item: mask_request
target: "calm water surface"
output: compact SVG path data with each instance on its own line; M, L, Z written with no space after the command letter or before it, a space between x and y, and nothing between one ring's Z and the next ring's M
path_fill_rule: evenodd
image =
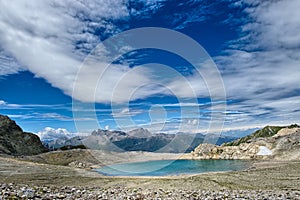
M161 160L157 161L137 162L109 165L95 170L99 173L109 176L167 176L185 174L195 174L208 172L227 171L231 171L244 170L250 166L250 162L242 160Z

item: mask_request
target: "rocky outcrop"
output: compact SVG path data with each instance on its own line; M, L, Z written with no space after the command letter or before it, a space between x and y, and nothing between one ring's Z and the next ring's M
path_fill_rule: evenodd
M38 136L32 133L24 132L23 131L15 122L8 117L6 116L0 115L0 153L8 154L13 155L32 155L42 153L47 151L47 150L42 144Z
M256 144L254 144L248 143L250 144L242 144L238 146L220 146L208 144L202 144L197 147L193 152L191 152L193 158L202 159L256 159L262 156L263 155L258 155L258 154L260 150L260 146Z
M277 138L282 136L286 136L292 134L296 132L299 132L300 130L300 128L298 127L294 127L296 128L284 128L278 131L277 134L276 134L271 137Z
M68 166L75 168L79 168L83 169L87 168L88 164L84 163L85 162L74 161L68 164Z
M231 142L229 146L228 143L221 146L209 144L200 144L195 150L190 153L190 157L194 159L269 159L271 158L281 160L300 160L300 128L294 127L294 126L290 128L281 128L276 132L272 132L269 137L262 136L258 137L252 136L255 134L262 133L257 131L251 136L247 136L248 139L243 142L243 138L233 142ZM274 129L265 128L261 130L274 130Z

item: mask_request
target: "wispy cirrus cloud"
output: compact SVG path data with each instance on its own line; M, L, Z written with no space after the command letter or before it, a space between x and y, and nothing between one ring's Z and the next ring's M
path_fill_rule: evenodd
M240 38L229 43L229 49L224 51L224 56L216 57L223 74L223 76L227 89L227 94L241 99L254 96L258 99L264 99L271 98L275 99L285 97L289 94L299 95L299 93L293 91L299 90L298 84L298 78L300 74L298 70L300 54L298 50L300 46L299 26L300 22L300 15L297 10L300 4L298 0L284 1L276 1L256 2L249 0L242 0L238 6L243 5L247 5L244 11L246 17L242 20L243 24L241 28Z
M21 114L6 114L10 117L13 118L15 118L23 120L28 120L28 119L36 121L73 121L73 118L68 116L57 113L47 113L35 112L31 112L33 113Z
M228 98L237 100L237 103L229 104L227 109L241 111L242 113L230 118L238 120L238 117L243 116L244 121L236 121L241 124L254 123L268 124L276 121L278 124L285 124L295 122L300 118L300 114L299 110L295 104L299 103L300 90L299 83L300 72L299 68L300 64L300 15L297 9L300 5L300 2L296 0L286 1L264 1L260 2L249 0L236 1L231 5L243 8L243 16L240 20L240 38L229 42L228 47L221 56L215 58L222 74L227 93Z
M6 110L11 110L15 109L22 110L27 110L44 109L55 110L55 109L59 110L58 109L68 110L71 111L71 104L36 104L20 104L10 103L3 100L0 100L0 105L1 109Z

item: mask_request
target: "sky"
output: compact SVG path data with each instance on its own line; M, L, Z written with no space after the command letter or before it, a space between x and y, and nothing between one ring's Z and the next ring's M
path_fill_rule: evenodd
M230 132L238 134L267 125L287 125L299 122L300 116L300 30L300 0L276 0L266 1L244 0L197 1L153 0L64 0L0 1L0 95L0 114L7 115L16 121L24 130L45 135L55 133L65 135L87 134L98 128L112 130L129 130L141 127L146 128L153 132L189 132L193 133L222 132Z

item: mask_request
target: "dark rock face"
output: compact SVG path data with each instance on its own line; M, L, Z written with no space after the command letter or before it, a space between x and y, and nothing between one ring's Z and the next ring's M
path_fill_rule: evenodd
M24 132L23 131L15 122L8 117L6 116L0 115L0 153L8 154L13 155L32 155L42 153L47 151L47 150L42 144L38 136L32 133Z

